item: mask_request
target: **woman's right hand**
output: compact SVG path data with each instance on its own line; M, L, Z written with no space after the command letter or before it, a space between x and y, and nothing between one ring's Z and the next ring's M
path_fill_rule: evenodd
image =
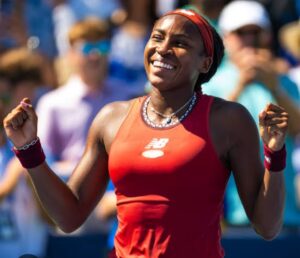
M29 99L28 98L24 98L17 107L14 108L4 119L3 123L6 134L8 138L9 138L16 148L19 148L31 142L37 138L37 116L35 112Z

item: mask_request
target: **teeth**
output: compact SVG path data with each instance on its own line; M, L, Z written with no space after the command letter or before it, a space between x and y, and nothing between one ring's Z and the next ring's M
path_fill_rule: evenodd
M163 63L159 61L154 61L153 64L153 66L157 67L164 68L171 70L174 69L174 66L164 63Z

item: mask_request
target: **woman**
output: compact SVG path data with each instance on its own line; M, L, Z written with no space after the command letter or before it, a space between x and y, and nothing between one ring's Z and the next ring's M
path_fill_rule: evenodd
M152 90L148 96L129 101L109 104L100 111L91 126L84 154L67 185L60 181L44 162L45 158L37 137L37 117L28 99L24 99L4 120L4 126L7 134L15 146L14 151L28 171L44 206L57 225L67 232L71 232L81 225L104 193L109 177L116 187L118 220L119 224L115 240L115 249L111 257L223 257L224 253L220 245L220 221L224 191L230 172L233 171L244 207L254 228L263 238L270 239L274 238L281 228L284 202L283 172L285 164L285 154L284 141L287 129L288 115L281 107L270 104L260 114L260 135L265 145L266 162L264 167L259 158L259 140L256 126L248 112L241 105L201 94L201 83L208 81L215 72L223 56L223 44L216 32L202 17L193 11L177 10L163 16L156 22L145 50L145 67Z

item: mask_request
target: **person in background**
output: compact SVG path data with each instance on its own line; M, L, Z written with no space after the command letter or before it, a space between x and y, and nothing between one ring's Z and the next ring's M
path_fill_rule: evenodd
M38 53L42 56L44 64L43 74L47 70L47 80L44 81L46 88L44 90L49 88L52 89L57 86L56 76L54 68L54 59L57 54L54 38L52 19L52 9L48 0L28 0L24 1L8 0L2 0L0 4L0 53L2 53L13 48L23 47ZM42 94L45 91L41 91Z
M281 46L289 56L292 60L291 63L292 63L290 68L288 72L292 80L297 83L297 85L300 91L300 19L299 17L299 21L292 22L282 27L279 32L279 41Z
M300 0L254 0L262 4L268 13L272 25L271 30L274 36L271 43L270 42L270 47L274 53L278 56L282 56L282 51L279 38L278 39L279 32L283 26L289 23L294 22L298 20L300 16Z
M13 158L12 146L4 134L3 128L1 126L0 165L0 253L2 257L11 258L15 258L25 254L31 254L40 257L45 257L49 230L48 224L50 221L38 203L28 176L25 171L16 158ZM26 48L9 49L0 59L0 93L1 97L0 106L0 116L2 117L14 106L26 96L30 96L34 102L36 95L36 91L43 83L42 60L38 54L27 50Z
M1 2L0 15L0 54L11 48L21 46L25 46L27 39L27 28L23 18L23 7L24 5L23 1L16 2L5 0Z
M4 118L7 113L8 105L10 98L10 83L8 75L3 71L0 70L0 119L4 120ZM1 179L2 177L3 171L5 171L7 165L10 160L13 156L13 151L12 153L10 149L11 147L9 143L5 134L3 126L1 124L0 129L0 163ZM3 187L0 187L1 191L6 192L5 187L1 186ZM0 230L2 235L2 228L0 225ZM3 195L5 194L1 195L0 196L4 196L7 194Z
M214 1L206 0L190 0L189 3L189 4L201 13L207 17L207 18L216 29L218 26L218 21L220 13L225 5L232 1L230 0L212 0Z
M290 58L292 58L294 66L292 64L287 74L297 83L297 85L300 92L300 20L295 22L290 23L282 27L279 32L279 41L282 47L287 53ZM297 201L298 209L300 209L300 134L298 134L296 138L296 147L293 153L293 162L295 169L297 173L295 180L296 189L297 193Z
M286 174L285 174L287 194L284 221L286 226L300 225L300 214L296 208L294 181L295 172L292 165L291 159L291 155L294 148L294 138L300 131L300 126L299 93L295 83L290 80L285 74L282 74L283 68L282 61L274 56L270 48L272 36L271 31L271 24L267 14L262 5L254 1L233 1L226 6L220 14L219 23L219 27L222 34L227 55L218 72L215 77L202 88L205 93L221 97L231 101L239 102L247 108L259 127L258 115L260 111L267 103L274 102L285 108L290 115L290 124L286 147L288 151ZM230 178L226 194L226 219L229 224L238 226L243 225L248 225L249 222L240 200L243 196L239 194L235 185L233 177Z
M150 34L152 26L157 18L156 13L156 2L151 0L142 0L138 1L130 0L121 0L120 2L125 13L125 20L113 32L111 50L109 57L109 65L110 67L109 72L110 76L124 84L125 90L130 90L133 96L139 96L145 94L145 86L147 79L144 67L143 51Z
M70 44L69 45L68 35L69 31L74 24L79 21L85 19L89 17L96 17L100 19L109 21L114 19L114 16L118 16L116 12L120 11L121 7L120 6L119 0L112 0L108 1L102 0L93 0L89 1L81 0L51 0L53 10L52 14L52 18L54 26L54 31L57 49L58 49L58 56L63 57L69 52Z
M103 195L110 178L114 184L117 197L117 215L119 223L111 257L195 257L218 258L225 257L220 242L221 234L220 223L223 207L223 198L230 171L233 171L246 210L255 231L265 239L273 239L281 230L285 193L284 187L285 149L285 139L289 122L288 113L276 104L267 104L259 115L259 133L250 114L242 105L201 93L201 85L214 75L223 57L224 47L221 39L212 26L199 14L190 10L179 9L163 15L155 24L144 52L146 73L152 86L149 95L126 101L118 101L107 105L97 114L90 128L84 153L67 184L60 179L45 162L45 156L37 135L37 116L28 98L24 98L4 119L4 127L7 135L14 145L14 151L22 164L28 171L41 201L49 214L58 226L66 232L72 232L81 225L95 207ZM265 164L261 162L259 155L259 134L264 144ZM77 107L77 117L81 108ZM40 113L39 119L45 114Z
M131 96L126 91L120 82L116 83L108 77L108 56L110 49L110 27L107 22L94 17L90 17L74 24L69 32L69 40L71 47L68 54L69 63L72 65L72 74L66 83L57 89L46 94L41 97L37 105L37 112L40 116L39 123L39 136L41 141L45 147L48 159L52 167L63 180L67 181L83 153L88 131L94 118L100 109L109 102L128 99ZM108 230L109 226L100 219L97 212L94 212L86 223L72 235L77 236L77 238L72 238L75 242L81 237L96 236L100 234L105 235ZM78 249L70 246L73 257L82 255L79 249L81 247L75 244ZM71 241L71 238L64 237L62 241ZM86 255L90 257L96 254L91 253ZM57 232L60 236L62 232ZM52 248L53 252L57 249ZM58 235L54 232L54 236ZM98 248L98 245L93 247Z

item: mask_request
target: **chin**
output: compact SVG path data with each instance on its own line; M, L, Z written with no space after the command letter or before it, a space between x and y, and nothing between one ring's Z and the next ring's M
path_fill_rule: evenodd
M169 83L164 80L153 80L149 82L151 83L149 84L153 85L151 86L160 90L166 90L171 88L172 86L170 85L173 85Z
M164 78L157 76L149 76L149 78L148 79L152 86L158 88L168 88L174 84L175 83L171 81L165 78Z

